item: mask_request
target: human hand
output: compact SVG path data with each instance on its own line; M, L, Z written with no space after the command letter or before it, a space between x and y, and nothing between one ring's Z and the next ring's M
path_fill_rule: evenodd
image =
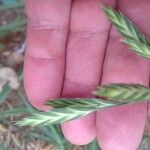
M150 63L146 60L128 50L126 46L120 42L121 37L114 28L112 28L108 20L101 9L97 0L57 0L53 1L47 0L26 0L26 9L28 18L27 47L24 66L24 82L27 95L32 105L39 109L44 110L49 109L44 104L45 100L54 99L60 97L92 97L91 92L100 84L104 84L120 82L125 83L138 83L149 86ZM90 143L96 136L103 150L135 150L139 145L143 132L145 124L147 112L147 106L143 103L135 104L113 108L93 113L83 118L67 122L62 125L62 130L66 138L71 142L78 145ZM148 20L149 16L150 2L146 0L118 0L101 0L102 3L116 7L126 15L145 33L149 36L149 26L150 20Z

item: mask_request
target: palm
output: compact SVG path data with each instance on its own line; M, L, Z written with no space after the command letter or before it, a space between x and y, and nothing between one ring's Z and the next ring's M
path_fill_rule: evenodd
M43 110L48 109L43 105L45 100L61 97L91 97L91 91L95 89L100 83L105 84L114 82L137 83L148 85L149 83L149 62L134 54L127 49L120 41L121 38L117 32L113 29L99 6L98 2L95 0L74 0L71 6L71 0L52 1L46 0L26 0L27 12L29 20L27 39L27 49L25 61L25 76L24 80L26 91L32 105ZM78 144L85 144L94 139L96 135L101 144L102 148L108 150L112 149L119 150L131 150L136 149L142 136L146 118L146 104L133 104L135 105L126 106L99 112L90 115L84 118L62 124L63 134L73 143ZM127 15L146 33L148 32L150 20L147 20L149 12L150 2L139 0L121 0L116 4L115 0L111 1L111 5L116 6ZM143 17L141 22L139 15ZM130 139L134 139L131 143ZM120 148L123 143L124 146Z

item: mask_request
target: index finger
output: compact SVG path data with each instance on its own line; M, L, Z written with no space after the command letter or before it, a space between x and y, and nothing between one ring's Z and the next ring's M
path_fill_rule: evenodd
M53 1L47 0L25 0L26 6L26 11L28 19L27 40L27 46L24 65L24 83L26 92L31 104L37 108L42 109L47 109L43 104L45 100L59 97L61 92L63 81L65 58L65 49L67 40L69 21L70 10L71 4L71 0L60 0L62 1L57 0Z

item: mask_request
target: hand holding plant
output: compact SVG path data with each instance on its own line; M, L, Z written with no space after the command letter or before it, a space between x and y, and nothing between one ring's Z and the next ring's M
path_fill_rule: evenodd
M64 123L62 126L63 132L67 139L73 143L78 144L86 144L94 139L96 135L99 142L104 150L108 150L112 149L119 150L132 150L136 149L142 136L146 119L147 107L147 103L138 103L126 105L136 101L149 100L150 95L149 89L141 85L149 86L149 61L128 50L127 46L119 41L123 38L111 26L103 12L104 10L112 23L124 37L124 42L139 55L150 58L150 53L149 42L145 37L127 18L108 7L103 7L103 10L99 8L97 1L80 1L76 0L72 2L72 8L70 0L54 1L42 1L26 0L27 14L29 18L27 48L25 64L25 85L27 94L31 102L34 106L43 110L49 109L44 104L47 99L57 99L59 100L48 102L47 104L57 107L49 112L42 112L20 122L21 125L47 125L53 123L61 123L79 117L83 118ZM119 10L123 12L128 16L135 19L135 23L145 32L148 32L147 19L148 1L133 0L129 1L122 0L117 3L111 1L112 5L116 5ZM90 94L99 84L104 85L117 82L122 83L132 83L132 85L126 84L120 84L104 86L97 90L96 95L101 96L100 99L90 99ZM96 110L124 104L125 106L118 107L96 112ZM137 13L143 16L143 22L137 17ZM64 97L69 99L59 99L59 97ZM72 99L72 97L80 97L77 99ZM90 113L90 116L82 117ZM103 98L109 100L104 102ZM81 97L88 97L87 99Z

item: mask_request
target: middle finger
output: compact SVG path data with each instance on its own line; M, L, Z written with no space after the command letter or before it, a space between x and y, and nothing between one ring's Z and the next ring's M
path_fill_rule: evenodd
M99 85L102 65L103 63L103 58L107 41L109 29L110 29L110 24L105 16L103 12L100 8L100 6L97 0L74 0L73 3L71 17L70 31L68 45L67 49L66 70L64 85L62 96L65 97L91 97L91 91L95 89L95 87ZM63 132L67 139L73 143L79 145L87 144L92 141L95 137L95 114L93 113L81 119L79 119L65 123L62 126ZM111 5L115 5L116 0L111 1ZM107 1L105 0L105 4Z

